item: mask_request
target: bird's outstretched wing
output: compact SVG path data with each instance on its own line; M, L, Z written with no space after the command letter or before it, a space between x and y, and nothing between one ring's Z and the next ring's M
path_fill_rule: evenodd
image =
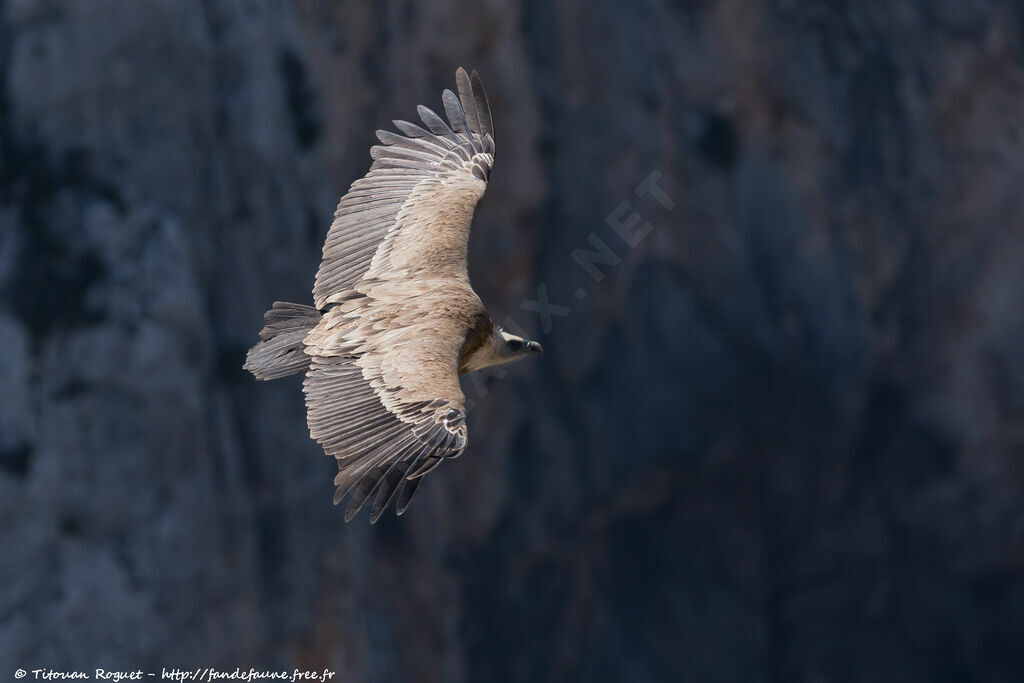
M494 155L493 130L488 102L478 73L468 74L461 67L456 74L458 95L446 89L442 97L448 123L423 105L417 110L426 128L400 120L393 122L403 135L382 130L376 133L382 144L371 148L373 163L367 175L354 182L339 204L323 248L323 259L316 276L313 293L317 309L344 300L347 294L361 279L413 277L428 264L433 276L466 276L466 248L473 211L485 190Z
M325 331L321 346L314 332L309 341L315 354L304 382L308 423L312 437L338 460L339 472L335 480L335 505L351 493L344 520L349 521L368 500L372 499L370 522L375 522L397 492L396 512L402 514L426 473L445 458L459 456L466 446L468 437L465 416L465 400L458 381L458 361L466 329L457 320L438 317L424 325L397 325L374 335L358 328L374 326L375 318L352 313L355 325L342 339ZM327 314L344 326L345 313L335 309Z

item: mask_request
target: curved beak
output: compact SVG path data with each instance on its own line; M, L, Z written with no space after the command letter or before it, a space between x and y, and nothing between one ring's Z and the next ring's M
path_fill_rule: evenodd
M535 341L530 341L526 343L526 349L531 352L536 353L543 353L543 348L541 344Z

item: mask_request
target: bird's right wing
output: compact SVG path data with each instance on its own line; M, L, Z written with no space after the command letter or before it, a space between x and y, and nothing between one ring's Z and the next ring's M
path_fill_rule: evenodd
M493 129L489 107L480 77L475 70L470 77L462 67L456 73L458 96L448 89L442 93L448 124L435 113L422 105L417 110L426 128L403 121L393 122L404 135L383 131L376 131L382 144L370 149L374 161L368 174L354 182L339 204L323 248L323 258L315 279L313 293L316 309L344 300L346 292L364 278L389 279L414 276L424 271L437 275L466 277L466 249L474 208L484 193L494 156Z
M396 493L398 514L403 513L424 474L447 457L456 457L465 449L468 439L464 398L458 379L458 361L467 329L453 318L439 318L420 325L415 320L399 321L389 330L372 331L376 318L364 315L343 337L325 330L312 332L305 342L312 359L304 384L310 433L338 463L335 503L351 493L345 516L347 522L368 500L372 500L370 522L375 522ZM341 319L344 314L336 309L325 316Z

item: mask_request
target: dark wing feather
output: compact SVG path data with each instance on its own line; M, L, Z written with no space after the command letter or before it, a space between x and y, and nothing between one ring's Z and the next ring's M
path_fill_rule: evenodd
M418 105L417 111L422 120L435 135L451 138L455 137L452 129L431 109L423 105Z
M396 503L396 514L400 516L404 513L423 479L422 477L418 478L410 479L407 477L398 496Z
M493 141L494 133L490 107L482 81L477 71L475 69L470 76L472 89L481 126L481 135L490 137Z
M442 98L446 113L450 123L454 131L462 134L468 138L472 137L468 121L465 113L459 100L451 90L447 89L443 91Z
M473 91L471 82L466 70L460 67L456 72L456 77L458 93L460 101L471 131L476 134L482 134L480 119L477 109L477 105Z

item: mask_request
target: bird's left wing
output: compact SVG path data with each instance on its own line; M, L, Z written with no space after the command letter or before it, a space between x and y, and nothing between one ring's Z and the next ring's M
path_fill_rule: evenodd
M453 319L394 327L385 333L351 328L342 343L336 334L317 341L315 334L307 339L307 351L314 356L304 382L308 424L312 437L337 459L339 470L336 480L335 505L351 492L345 518L348 522L372 496L370 523L375 522L397 492L396 513L403 513L425 474L445 458L458 456L466 448L468 437L465 415L465 399L458 381L458 363L466 329ZM359 321L368 328L374 324L371 315ZM327 314L342 316L340 311Z

